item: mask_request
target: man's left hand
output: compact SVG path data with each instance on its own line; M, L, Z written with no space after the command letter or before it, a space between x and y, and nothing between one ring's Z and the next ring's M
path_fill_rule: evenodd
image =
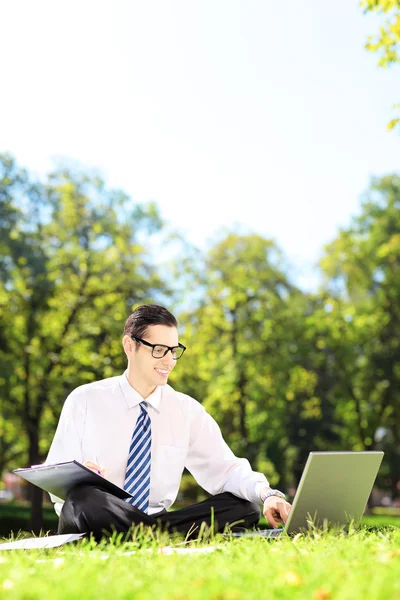
M265 500L263 507L263 513L266 519L268 524L274 528L278 528L279 524L286 523L291 508L291 504L287 502L282 498L277 496L271 496Z
M94 472L104 477L105 469L102 465L98 465L94 463L91 461L86 461L82 464Z

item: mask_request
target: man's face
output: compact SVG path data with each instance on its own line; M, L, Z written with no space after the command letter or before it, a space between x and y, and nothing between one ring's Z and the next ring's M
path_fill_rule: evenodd
M129 339L124 344L132 368L132 372L135 377L139 378L144 386L153 387L167 384L169 374L176 364L176 360L174 360L170 351L163 358L154 358L152 355L152 348L142 344L137 345L135 341ZM156 344L165 345L170 347L178 345L178 332L176 328L163 325L151 325L140 338L152 344ZM127 345L131 351L127 352Z

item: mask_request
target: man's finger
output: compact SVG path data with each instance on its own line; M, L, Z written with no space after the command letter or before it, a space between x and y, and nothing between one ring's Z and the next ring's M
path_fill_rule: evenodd
M291 505L287 502L282 502L282 505L279 505L279 510L280 516L282 519L284 523L286 523L291 507Z
M105 470L102 466L97 465L94 463L90 461L86 461L82 464L94 472L98 474L104 475L103 474Z
M264 511L264 515L269 525L273 527L274 528L278 528L279 526L276 520L275 520L273 512L276 510L272 508L266 508Z
M274 528L278 528L280 523L286 523L291 506L289 503L280 499L278 500L274 498L269 498L266 502L266 506L264 505L263 513L268 523Z

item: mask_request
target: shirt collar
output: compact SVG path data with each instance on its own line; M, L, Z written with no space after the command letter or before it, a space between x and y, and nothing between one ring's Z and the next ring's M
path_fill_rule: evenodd
M158 412L160 412L161 390L161 386L157 386L152 394L145 399L131 386L128 380L127 375L127 370L120 377L120 383L121 389L126 400L128 405L128 409L132 408L136 406L145 400L147 402Z

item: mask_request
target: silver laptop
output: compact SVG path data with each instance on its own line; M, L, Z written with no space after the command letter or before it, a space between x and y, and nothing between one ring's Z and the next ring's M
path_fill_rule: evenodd
M265 537L277 537L283 533L292 534L316 528L321 528L337 526L345 526L351 521L358 522L363 516L368 499L373 487L384 452L310 452L300 482L298 486L287 522L283 528L242 533L242 535L259 535Z

